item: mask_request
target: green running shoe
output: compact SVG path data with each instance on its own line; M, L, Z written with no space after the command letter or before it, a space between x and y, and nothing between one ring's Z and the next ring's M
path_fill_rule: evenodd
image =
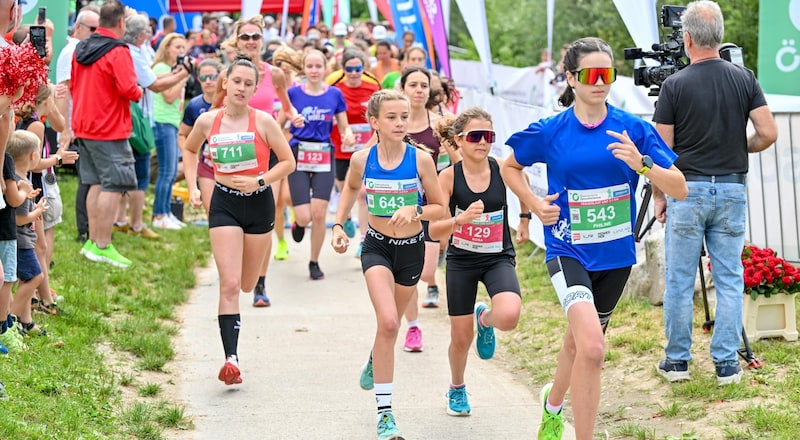
M564 421L561 410L558 414L552 414L547 411L546 404L549 393L553 385L552 383L549 383L544 386L541 392L542 416L542 421L539 427L538 434L538 440L561 440L564 429Z

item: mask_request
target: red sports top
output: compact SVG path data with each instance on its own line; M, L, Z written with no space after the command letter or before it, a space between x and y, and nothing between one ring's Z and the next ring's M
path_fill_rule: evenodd
M209 151L214 165L215 174L232 175L260 175L269 170L270 148L266 141L261 138L256 129L256 110L248 107L249 115L248 128L246 132L220 133L220 125L224 111L220 110L215 117L207 139Z
M343 80L334 85L340 89L344 97L346 105L346 114L348 122L356 138L356 144L365 143L371 136L372 130L368 128L368 121L366 117L367 106L372 94L380 90L379 85L362 81L360 86L356 87L348 87ZM331 140L335 148L334 156L336 159L349 160L354 152L342 152L342 142L338 127L335 125L331 133ZM359 149L365 148L369 146L362 146Z

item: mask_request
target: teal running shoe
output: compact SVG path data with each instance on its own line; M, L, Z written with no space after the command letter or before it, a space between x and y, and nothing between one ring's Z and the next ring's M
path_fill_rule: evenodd
M360 379L360 387L365 390L372 390L374 387L373 369L372 358L370 355L370 359L367 362L362 368Z
M447 414L453 416L469 416L471 411L468 401L466 389L463 386L459 388L449 388L447 395L448 401Z
M343 223L342 227L348 238L354 238L355 236L356 230L354 222L349 218Z
M486 360L491 359L494 355L496 344L493 327L486 327L481 324L479 319L480 315L483 311L487 310L487 306L481 302L475 304L474 314L477 328L476 350L480 358Z
M404 440L400 431L397 427L392 412L385 412L379 416L379 420L377 426L377 436L379 440Z

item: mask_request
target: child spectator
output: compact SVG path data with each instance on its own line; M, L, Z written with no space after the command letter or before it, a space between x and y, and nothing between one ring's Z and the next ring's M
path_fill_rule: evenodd
M14 178L15 170L14 159L5 151L3 167L3 179L5 184L4 199L7 207L0 209L0 259L3 269L3 282L0 288L0 344L6 347L9 352L19 351L25 348L21 334L14 328L10 313L11 295L12 285L17 281L17 250L15 208L22 204L29 197L35 197L36 193L31 185L25 181L17 183ZM19 142L20 136L14 136L8 143L9 147Z
M31 314L31 300L35 290L43 278L42 271L35 250L37 236L32 224L45 213L48 207L46 198L42 198L36 203L32 200L37 194L33 192L16 208L17 242L17 276L19 283L16 294L11 307L12 314L16 315L23 334L38 333L42 335L47 334L33 322ZM25 176L39 164L41 150L39 138L33 133L23 130L17 130L12 134L7 146L7 150L14 162L15 168L14 180L18 182L19 187L24 188L31 185Z

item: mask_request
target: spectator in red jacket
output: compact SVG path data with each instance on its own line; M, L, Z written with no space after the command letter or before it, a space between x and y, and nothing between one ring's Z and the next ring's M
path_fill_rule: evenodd
M77 45L73 61L70 88L73 99L72 127L82 160L79 167L80 181L90 186L87 198L87 207L89 218L89 239L80 252L92 261L108 263L122 268L130 266L131 261L120 254L111 243L112 226L122 192L135 191L137 184L133 155L128 141L132 128L130 102L140 100L143 92L139 87L129 48L121 38L125 29L125 7L116 0L109 0L100 9L99 26L94 34Z

